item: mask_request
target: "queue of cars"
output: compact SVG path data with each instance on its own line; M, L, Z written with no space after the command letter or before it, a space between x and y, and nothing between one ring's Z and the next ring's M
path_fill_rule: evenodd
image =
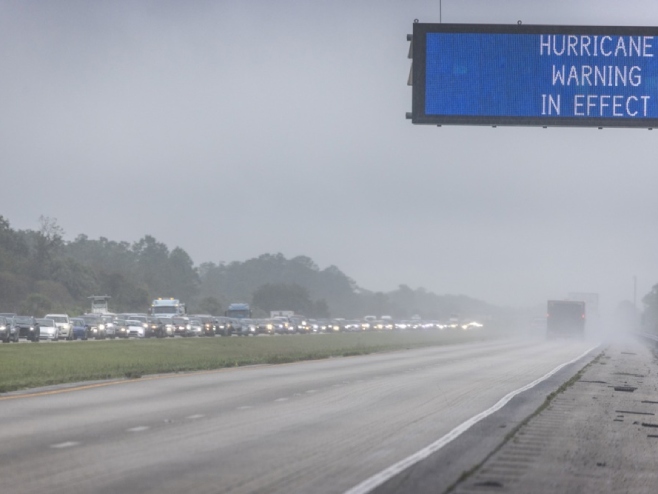
M155 317L141 313L126 313L122 314L85 314L81 316L69 318L67 314L49 314L42 318L12 314L0 314L0 342L18 342L21 338L36 342L43 340L75 340L129 338L151 338L209 336L249 336L349 332L426 330L458 327L464 330L482 326L475 322L459 326L431 321L412 320L408 321L395 321L390 318L377 319L368 317L362 320L328 319L308 319L301 316L280 316L266 319L234 318L206 315L191 315L168 317Z

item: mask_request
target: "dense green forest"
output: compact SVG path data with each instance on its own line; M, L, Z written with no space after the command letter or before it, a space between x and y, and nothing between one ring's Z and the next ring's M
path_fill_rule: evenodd
M370 314L378 316L387 314L397 318L409 318L415 315L430 319L447 319L452 314L475 316L492 316L501 310L467 296L437 295L422 288L414 289L404 285L391 292L373 292L358 286L356 282L334 265L321 270L309 257L301 256L288 259L281 254L267 254L242 262L220 263L204 262L196 266L190 256L180 247L171 248L148 234L134 243L103 238L93 239L81 234L71 241L64 240L64 231L53 218L41 217L36 230L18 230L11 228L9 221L0 215L0 311L39 315L48 312L82 313L88 311L90 295L111 295L110 307L114 312L146 311L152 299L159 297L174 297L186 302L190 311L221 314L229 303L238 301L251 303L257 315L265 315L271 310L291 310L313 317L338 317L355 318Z

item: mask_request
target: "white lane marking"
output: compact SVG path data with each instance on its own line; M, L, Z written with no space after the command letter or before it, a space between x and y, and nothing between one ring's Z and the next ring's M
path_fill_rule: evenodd
M413 465L425 459L445 446L479 422L502 408L516 396L536 386L549 378L565 367L576 362L601 345L595 345L577 357L565 363L561 364L543 376L528 384L506 395L490 408L478 414L459 425L451 431L433 443L393 465L367 479L344 493L345 494L367 494L379 486Z
M251 409L254 407L252 406L241 406L236 408L238 409L236 410L246 410Z
M288 401L288 398L279 398L274 400L276 402L281 402Z
M80 444L79 442L69 441L70 442L65 442L51 445L50 447L56 449L61 449L76 446Z
M195 419L203 418L205 416L202 414L195 414L185 417L188 419L194 420Z
M149 429L149 427L147 426L136 426L138 427L134 427L127 430L129 432L141 432Z

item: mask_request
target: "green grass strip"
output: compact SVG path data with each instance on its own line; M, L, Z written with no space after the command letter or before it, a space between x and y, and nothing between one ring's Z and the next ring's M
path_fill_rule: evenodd
M355 355L460 343L491 338L484 333L455 331L429 332L406 332L279 336L266 337L192 338L130 340L47 343L0 344L0 393L30 388L67 383L120 378L136 378L150 374L196 371L257 364L274 364Z

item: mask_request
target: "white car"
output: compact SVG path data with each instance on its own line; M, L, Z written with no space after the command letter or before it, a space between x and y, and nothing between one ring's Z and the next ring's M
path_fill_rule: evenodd
M56 341L58 340L60 335L59 330L54 320L49 318L36 319L40 329L39 339L44 339Z
M126 325L128 330L128 334L130 337L143 338L145 337L146 329L143 322L138 320L130 319L126 321Z
M204 330L203 323L199 319L195 319L191 318L188 323L187 328L188 328L187 335L190 336L204 336Z
M64 338L68 340L73 340L73 334L72 325L68 315L66 314L48 314L43 318L53 320L59 331L58 334L58 338Z

